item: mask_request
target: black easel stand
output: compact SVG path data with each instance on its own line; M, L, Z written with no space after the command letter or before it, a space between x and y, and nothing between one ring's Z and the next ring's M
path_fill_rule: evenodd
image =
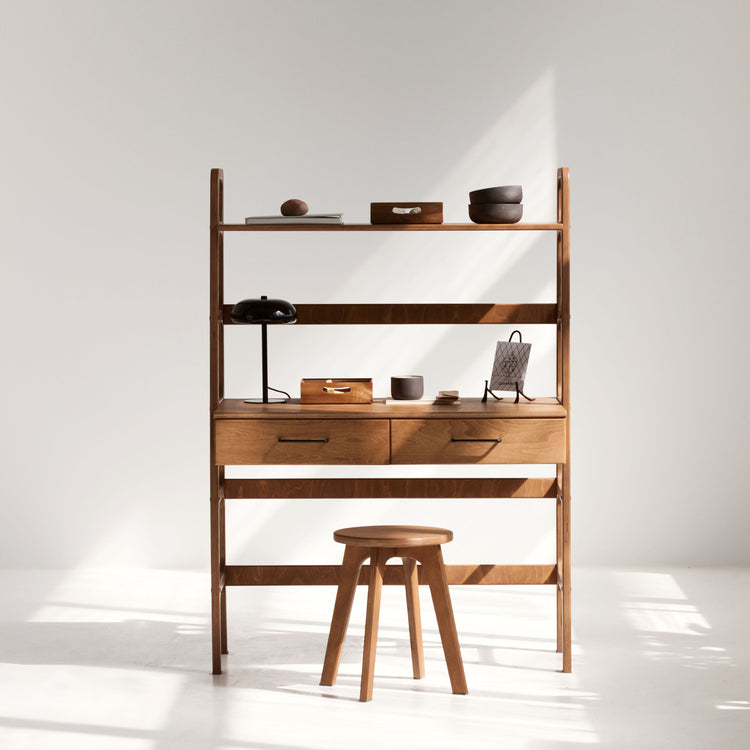
M493 391L489 389L487 380L485 380L484 394L482 399L482 403L486 403L488 394L497 400L503 400L503 398L496 395ZM536 399L527 396L523 392L519 386L518 382L515 383L516 394L514 402L515 404L519 403L519 396L523 396L526 400L530 401L534 401Z

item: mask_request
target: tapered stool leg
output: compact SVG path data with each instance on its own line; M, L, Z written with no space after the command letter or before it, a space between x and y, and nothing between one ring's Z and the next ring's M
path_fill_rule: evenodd
M371 548L367 607L360 696L360 701L366 702L372 699L374 673L380 606L384 572L387 556L383 548Z
M335 684L347 628L362 564L369 555L369 549L351 546L346 546L340 573L339 582L328 640L320 684L330 686Z
M461 653L444 565L440 546L432 546L419 549L420 559L425 569L428 579L437 621L453 693L464 694L468 692Z
M405 557L401 559L403 563L407 606L413 673L415 679L423 678L425 673L420 609L419 598L418 570L416 560Z

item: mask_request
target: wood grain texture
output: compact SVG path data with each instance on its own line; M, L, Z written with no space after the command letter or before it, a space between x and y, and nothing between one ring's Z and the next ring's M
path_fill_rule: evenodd
M484 403L477 397L462 397L459 405L442 405L427 401L398 401L382 398L375 398L372 404L333 404L327 405L301 404L299 399L292 399L282 404L249 404L240 399L223 399L214 410L214 419L305 419L316 420L339 419L389 419L412 418L425 419L482 418L530 419L547 418L562 418L566 416L566 410L555 397L539 397L535 401L514 403L512 398L496 401L491 399Z
M420 562L430 589L437 622L450 679L453 694L466 694L468 691L458 637L442 553L440 546L419 547L412 555Z
M402 557L402 579L406 589L413 676L418 679L424 675L424 663L418 593L419 571L430 588L437 622L453 692L460 695L467 692L466 682L447 578L440 545L422 545L422 536L417 537L418 545L414 547L407 542L412 538L403 532L402 527L378 527L381 532L375 540L404 543L397 547L347 545L340 571L340 578L321 679L322 685L333 685L336 679L337 671L356 586L357 570L363 571L366 576L368 590L360 692L360 701L372 700L380 605L387 561L393 557ZM348 528L346 537L359 541L372 537L375 527ZM370 565L365 569L361 568L362 556L370 556ZM451 530L441 530L447 533L440 535L452 538ZM422 564L417 569L416 560Z
M557 494L557 481L553 478L375 478L261 479L236 478L224 480L224 491L227 498L236 499L263 498L267 499L362 498L554 498Z
M564 546L563 529L563 508L562 497L558 494L555 505L556 507L556 520L555 524L556 534L556 567L559 572L556 589L556 649L559 653L563 653L563 632L564 628L563 613L565 606L562 587L562 578ZM561 465L557 465L557 474L556 485L559 489L563 480L561 470Z
M383 202L371 202L370 207L370 220L372 224L389 225L414 224L443 224L443 202L409 202L405 203ZM412 208L419 207L419 213L394 213L393 208Z
M337 529L333 534L333 538L337 542L348 545L373 548L378 547L410 547L433 546L451 542L454 534L448 529L432 527L399 525L373 525L371 526L361 526Z
M221 536L219 499L212 496L210 506L211 572L211 612L212 634L212 674L221 674L222 668L221 655L223 650L222 635L223 628L222 619L222 591L227 582L222 580L222 575L220 559L221 547Z
M491 232L496 231L555 231L562 228L561 223L537 223L493 224L456 223L430 224L378 225L357 223L338 225L315 224L311 225L295 224L281 225L277 224L265 225L253 225L230 223L224 223L219 226L220 231L228 232L321 232L424 231L466 232L479 231Z
M389 424L387 420L332 420L321 423L309 420L222 420L216 422L216 463L226 465L281 464L386 464L389 460Z
M217 228L223 220L223 170L212 168L210 179L210 227L209 324L210 328L209 355L210 376L209 381L209 405L211 415L224 397L224 336L222 315L223 307L223 235ZM227 652L226 591L224 578L225 562L225 526L224 499L222 494L223 468L216 465L215 456L215 434L211 429L209 466L210 476L210 544L211 590L212 654L212 674L220 674L222 670L221 654Z
M572 594L571 571L571 505L569 471L569 464L564 464L562 468L562 503L562 551L563 555L562 566L558 573L562 576L563 628L563 672L572 672Z
M372 699L378 628L383 579L387 557L384 550L377 548L371 550L371 560L368 572L368 591L362 665L360 701L366 702Z
M558 234L557 253L558 285L557 300L559 315L557 349L558 365L557 378L559 399L570 415L570 397L570 174L568 168L563 167L558 170L558 220L564 225ZM562 622L561 645L563 656L562 672L572 672L572 594L571 571L571 476L570 449L570 429L568 425L566 441L566 451L567 461L558 466L558 483L560 495L560 512L558 516L561 558L558 570L561 577L561 595L557 598L563 612L557 616Z
M549 303L501 304L387 304L295 304L297 319L295 325L359 325L486 324L557 324L557 309L555 304ZM235 325L231 318L232 304L226 304L223 309L223 321L225 325Z
M423 678L425 673L421 618L419 596L419 579L417 563L413 558L402 557L404 575L407 610L407 615L409 630L413 677L417 679Z
M329 633L320 684L330 686L334 685L336 680L345 638L362 564L369 556L369 550L349 546L345 551L339 574L338 588Z
M424 225L251 225L224 223L224 177L222 169L211 170L210 225L210 379L211 594L213 672L221 672L221 654L227 651L226 587L232 585L337 585L340 566L226 566L225 498L262 497L559 497L556 513L557 561L548 565L452 565L446 570L448 584L552 584L557 586L557 634L564 672L572 670L570 420L570 170L558 169L557 215L552 223L500 225L454 224ZM462 405L451 407L402 401L397 407L382 399L370 405L354 405L348 410L335 405L320 407L290 403L281 405L247 405L236 399L224 399L224 331L230 306L224 304L224 235L228 232L267 232L321 232L422 231L477 232L554 231L557 243L557 286L555 304L385 305L301 305L301 324L340 325L391 324L556 324L556 347L557 381L556 398L515 405L508 401L483 404L462 395ZM217 461L217 439L222 421L284 421L292 418L316 422L391 420L394 425L407 419L438 421L470 419L556 420L564 424L563 456L558 462L556 478L543 480L455 479L379 479L225 480L224 465ZM383 584L405 584L403 566L389 565L383 571ZM359 568L358 586L370 575L369 566ZM421 565L416 573L425 583ZM470 253L461 262L471 262Z
M338 585L340 580L340 565L226 565L226 586ZM552 585L557 583L556 565L552 564L538 565L467 564L463 565L445 565L449 585ZM388 565L385 572L384 585L404 585L403 566ZM357 585L367 584L368 565L363 565ZM420 585L426 583L420 570Z
M565 460L565 424L564 420L548 419L531 420L473 419L427 420L393 420L391 432L391 461L395 464L454 464L477 463L505 464L512 463L557 463ZM503 441L495 443L481 441L494 439Z
M373 402L373 384L371 378L332 378L328 379L316 378L303 378L300 383L300 403L330 405L340 403L349 403L368 404Z
M220 591L220 626L221 654L228 654L228 635L227 612L227 588L225 584L226 554L226 500L224 496L220 496L219 503L219 524L220 530L219 553ZM223 476L223 466L221 472Z

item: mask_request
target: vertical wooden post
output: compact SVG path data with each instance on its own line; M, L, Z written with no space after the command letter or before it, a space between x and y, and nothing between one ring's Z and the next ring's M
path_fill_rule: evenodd
M558 653L563 653L563 616L564 606L562 581L563 559L563 505L560 490L563 481L562 470L563 466L559 463L556 467L557 488L556 503L556 567L557 571L556 592L556 649Z
M210 413L210 536L212 653L212 670L215 675L222 672L221 654L227 652L226 595L224 575L226 563L224 497L223 491L224 469L216 465L216 451L213 415L224 394L224 350L222 310L223 306L223 235L220 229L223 219L223 170L212 168L210 187Z
M567 167L558 169L558 214L557 218L562 227L557 236L557 303L558 311L557 334L557 396L567 413L566 448L566 462L557 466L558 499L557 524L558 590L558 650L562 650L563 660L563 673L572 671L571 566L571 540L570 449L571 415L570 390L570 222L569 171Z

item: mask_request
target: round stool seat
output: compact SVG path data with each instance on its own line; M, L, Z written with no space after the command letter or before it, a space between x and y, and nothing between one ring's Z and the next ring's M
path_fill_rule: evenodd
M450 542L453 538L453 531L443 528L403 525L374 525L339 529L334 532L333 537L336 542L352 546L373 547L411 547L434 546Z

